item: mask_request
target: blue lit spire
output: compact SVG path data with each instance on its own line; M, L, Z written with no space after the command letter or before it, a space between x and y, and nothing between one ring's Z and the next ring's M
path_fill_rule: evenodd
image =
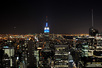
M48 23L46 23L46 27L48 27Z
M48 21L47 15L46 17L46 26L44 28L44 33L49 33Z

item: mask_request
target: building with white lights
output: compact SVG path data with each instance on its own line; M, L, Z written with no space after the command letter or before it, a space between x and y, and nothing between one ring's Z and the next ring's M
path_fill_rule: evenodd
M44 33L49 33L49 29L48 24L47 22L46 25L44 28Z
M48 30L50 30L48 26L48 19L46 15L46 26L44 28L44 33L49 33L50 31Z

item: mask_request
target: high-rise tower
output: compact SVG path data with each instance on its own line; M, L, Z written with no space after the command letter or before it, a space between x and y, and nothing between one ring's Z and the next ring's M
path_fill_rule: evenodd
M91 36L95 36L98 32L98 30L96 29L94 29L93 25L94 27L93 16L93 8L92 10L92 26L93 27L89 28L89 35Z
M48 21L48 17L46 15L46 26L44 28L44 33L49 33L50 31L49 32Z

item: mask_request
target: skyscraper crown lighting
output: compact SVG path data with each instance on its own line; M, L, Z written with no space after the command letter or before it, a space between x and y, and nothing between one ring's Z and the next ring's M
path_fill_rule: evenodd
M47 16L46 17L46 26L44 28L44 33L49 33L48 21Z

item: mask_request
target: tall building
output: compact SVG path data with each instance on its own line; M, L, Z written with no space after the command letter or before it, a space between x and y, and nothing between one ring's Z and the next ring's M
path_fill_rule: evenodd
M36 65L36 57L34 57L34 47L35 43L32 39L28 41L28 56L27 60L28 64L28 68L37 68Z
M46 15L46 26L44 28L44 33L49 33L50 31L48 30L50 30L48 26L48 20Z
M4 67L8 66L6 67L12 67L13 65L13 60L12 60L14 56L14 47L7 46L3 46L4 54L5 54L5 58L3 60L4 64L5 62Z
M93 8L92 10L92 26L93 27L89 28L89 35L92 36L96 36L94 35L98 34L98 30L93 28L94 24L93 19Z

